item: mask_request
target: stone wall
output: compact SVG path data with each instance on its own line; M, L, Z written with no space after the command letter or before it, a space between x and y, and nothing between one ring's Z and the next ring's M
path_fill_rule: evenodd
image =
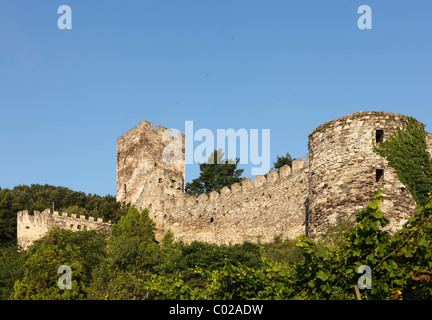
M33 215L30 214L28 210L18 212L17 217L17 241L19 246L25 249L36 240L42 237L54 227L75 231L88 230L95 230L105 232L109 232L110 230L111 222L103 222L102 217L95 220L92 216L87 219L82 214L79 218L74 214L68 215L68 213L62 213L61 215L55 210L52 215L50 209L46 209L42 213L38 211L34 211Z
M157 212L152 211L150 217L155 221L158 230L156 238L161 239L167 230L171 230L177 240L190 242L194 240L220 244L239 243L246 241L255 241L272 242L277 235L283 238L293 238L305 232L306 202L308 194L308 169L302 158L294 161L292 170L288 165L281 167L279 173L273 170L265 176L256 176L253 182L247 178L243 178L242 182L234 184L231 188L225 187L219 192L213 191L208 195L204 194L194 197L183 194L172 203L167 202L165 208Z

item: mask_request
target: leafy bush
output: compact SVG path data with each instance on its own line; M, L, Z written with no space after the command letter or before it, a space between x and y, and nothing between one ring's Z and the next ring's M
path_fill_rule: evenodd
M432 190L432 160L428 151L427 152L426 133L423 124L410 116L406 122L406 129L397 128L395 132L386 140L378 146L374 147L375 152L384 157L388 160L390 165L395 169L399 179L407 188L419 206L424 206L428 201L428 195Z
M155 224L149 217L147 209L140 212L133 207L113 226L110 238L93 231L74 232L54 229L31 246L28 252L16 252L14 248L4 248L0 250L0 290L4 299L11 294L14 299L342 299L356 299L353 286L358 282L361 275L358 271L360 266L369 266L372 271L372 289L361 290L362 299L431 299L432 289L426 281L416 281L418 275L432 270L432 201L420 208L408 221L398 233L391 234L384 230L389 221L380 209L383 198L380 189L373 202L355 215L355 225L340 225L326 237L316 240L301 235L296 241L278 239L273 244L248 243L229 245L220 245L198 242L189 243L175 242L172 232L168 232L160 244L155 240ZM57 286L57 269L62 263L72 267L73 290L60 290Z
M432 209L432 203L421 209L405 224L402 230L392 235L382 229L388 222L379 208L382 198L380 191L374 201L356 215L357 225L348 233L344 237L343 242L340 246L332 247L319 246L307 237L301 237L298 244L302 249L305 255L305 261L297 266L297 281L296 285L300 290L298 296L305 299L355 299L353 285L357 283L360 276L357 271L362 264L370 267L372 271L372 289L363 291L363 298L370 299L392 299L394 291L400 291L406 299L415 298L427 299L431 297L431 289L411 280L414 274L423 270L432 270L432 251L430 246L432 226L430 220Z
M127 211L129 206L122 203L118 203L113 195L109 195L102 197L97 195L87 194L81 192L73 191L67 188L48 185L34 184L30 186L17 186L12 189L0 189L0 246L16 245L17 212L24 210L34 211L32 210L42 211L48 208L52 208L54 203L56 211L80 214L97 218L102 218L106 221L110 220L114 223L118 221Z

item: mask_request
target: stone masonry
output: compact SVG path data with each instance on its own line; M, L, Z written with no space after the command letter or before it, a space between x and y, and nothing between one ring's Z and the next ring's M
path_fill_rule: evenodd
M55 210L52 215L50 209L47 209L42 212L36 211L31 215L28 210L18 212L17 217L17 236L18 244L21 248L26 249L36 240L40 238L50 231L53 227L72 230L72 231L89 230L95 230L109 233L111 224L110 222L103 222L102 217L96 220L92 217L87 218L82 215L78 218L75 214L68 215L68 213L63 212L61 215Z
M224 187L219 193L215 191L195 197L180 193L173 203L165 203L165 207L161 211L149 213L156 224L158 231L157 235L160 239L169 228L174 234L176 239L181 239L186 242L191 242L195 240L213 243L237 243L245 241L255 241L272 242L275 236L281 236L285 238L293 238L305 231L305 206L308 195L308 169L302 159L294 160L293 169L288 166L281 168L279 173L273 170L268 173L267 177L261 176L255 177L254 182L247 178L243 178L242 182L234 184L230 188Z
M405 126L406 116L382 112L359 112L326 123L315 129L309 137L309 152L306 163L301 158L294 161L292 169L288 166L281 168L280 172L272 171L265 176L255 176L253 182L247 178L229 188L225 187L220 191L193 197L184 193L184 162L174 167L164 163L161 158L162 150L169 142L160 140L165 128L159 126L153 131L151 123L144 121L118 139L117 188L119 201L129 202L139 208L148 208L152 219L156 222L157 235L159 239L170 229L176 238L189 242L196 240L214 243L235 243L260 240L264 242L273 241L274 237L293 238L301 234L316 235L325 231L328 225L342 219L348 219L371 202L379 187L383 188L384 202L381 208L391 222L389 227L391 231L397 230L416 209L415 202L407 189L399 180L393 168L388 165L387 161L373 151L373 143L381 143L375 139L386 139L396 128ZM432 153L432 135L427 133L428 149ZM184 154L184 136L180 135L182 143Z
M143 121L117 140L117 200L132 204L140 210L148 208L152 219L156 222L156 236L159 241L169 229L173 232L176 240L191 242L195 240L221 244L255 241L272 242L276 236L291 239L303 234L314 237L326 230L329 225L344 219L353 219L355 214L370 203L379 188L383 189L384 200L381 209L390 221L389 230L393 232L400 228L415 211L416 204L409 191L399 180L395 171L384 158L373 152L373 145L384 141L397 128L405 127L407 116L382 112L359 112L322 124L309 135L309 152L306 163L303 159L294 160L292 167L284 166L279 172L271 171L265 176L255 176L253 180L246 178L228 188L195 197L184 194L185 174L185 136L179 132L173 136L171 131L158 125L154 130L151 122ZM110 224L91 218L62 215L46 211L32 215L25 211L18 213L18 243L25 247L48 232L51 227L67 228L77 231L85 228L109 231ZM163 161L165 155L176 153L170 147L182 154L177 162ZM428 151L432 154L432 134L426 133Z

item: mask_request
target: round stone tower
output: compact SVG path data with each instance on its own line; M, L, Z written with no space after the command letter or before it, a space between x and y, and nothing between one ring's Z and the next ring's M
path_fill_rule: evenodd
M379 144L391 135L396 128L405 126L407 117L402 115L382 112L359 112L326 123L315 129L309 138L309 192L308 223L307 230L311 237L324 231L329 223L334 223L341 219L354 218L354 214L358 212L370 203L381 185L384 199L381 209L390 221L389 229L394 231L401 227L414 212L416 207L415 201L405 186L400 182L394 169L390 167L386 159L374 152L373 143ZM430 134L427 135L430 143Z

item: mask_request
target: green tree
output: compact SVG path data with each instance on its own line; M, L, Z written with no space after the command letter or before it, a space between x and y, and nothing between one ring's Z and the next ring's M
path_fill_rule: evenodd
M260 246L256 244L248 242L241 244L227 245L223 244L219 245L205 242L194 241L188 244L178 242L171 245L174 250L170 250L168 255L165 259L163 266L160 266L159 271L162 275L169 277L180 278L187 284L196 288L202 288L205 284L205 280L202 273L196 271L198 270L213 271L221 268L227 264L238 265L242 265L250 267L258 267L262 265Z
M156 227L154 222L150 219L148 209L145 209L141 212L133 206L128 209L127 214L120 219L118 223L112 225L111 231L112 237L116 237L124 235L129 237L138 236L142 239L143 242L151 242L156 243L155 234Z
M71 246L67 244L64 238L64 234L67 230L60 230L53 228L45 237L39 240L30 250L29 257L25 263L23 279L15 282L14 289L13 299L18 300L60 300L81 299L85 297L85 286L83 280L83 265L74 258L75 254ZM58 272L59 266L66 265L70 267L72 271L72 289L60 289L58 285L58 281L61 276Z
M106 261L107 257L106 247L107 248L108 235L103 232L98 232L95 230L90 230L75 232L68 230L61 230L64 241L72 249L72 260L80 263L82 267L82 280L86 287L91 283L94 270Z
M199 299L215 299L236 300L267 299L285 299L293 294L294 291L293 282L294 284L293 269L281 264L270 261L266 261L260 268L252 268L242 265L237 266L231 265L226 265L222 268L206 272L208 279L206 289L195 293Z
M0 191L0 246L8 246L11 244L16 244L16 227L17 229L16 220L16 211L14 215L12 211L13 205L13 195L11 191L7 189L3 189L5 190Z
M290 165L288 166L292 167L292 162L296 159L292 159L291 155L288 153L287 152L285 156L281 156L277 155L276 162L273 162L273 169L279 172L279 170L282 166L286 165Z
M241 181L241 175L244 170L236 168L240 160L238 157L235 162L228 160L223 160L224 154L221 149L218 150L214 150L206 163L199 164L200 170L200 176L192 181L191 183L186 183L185 192L191 195L196 196L205 193L207 194L213 191L220 191L225 186L229 187L233 184Z

